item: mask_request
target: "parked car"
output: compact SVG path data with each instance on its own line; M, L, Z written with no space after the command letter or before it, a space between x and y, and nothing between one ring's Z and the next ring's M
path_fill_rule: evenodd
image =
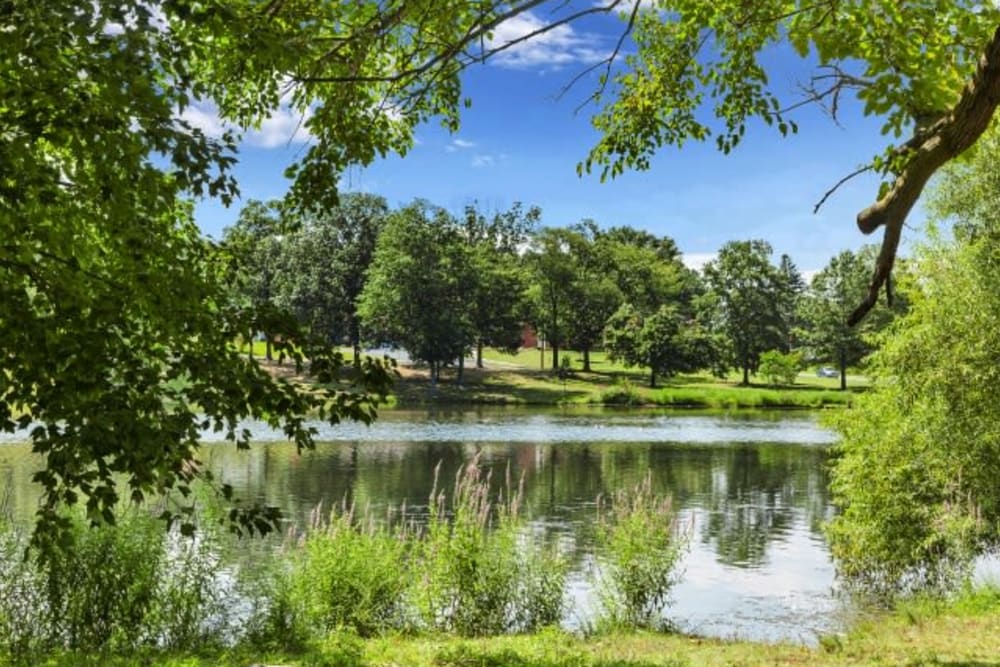
M836 378L840 375L839 371L834 368L830 367L820 367L817 371L817 377L824 378Z

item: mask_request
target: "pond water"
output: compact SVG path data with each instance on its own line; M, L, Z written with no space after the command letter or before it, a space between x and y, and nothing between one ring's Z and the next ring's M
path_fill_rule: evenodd
M819 426L814 416L788 413L739 415L635 412L534 412L520 409L449 413L388 412L371 428L355 425L321 427L316 450L302 453L259 424L247 424L260 442L248 452L239 452L209 432L201 459L243 496L282 506L290 521L302 522L316 504L349 501L377 512L405 505L418 515L426 507L437 465L447 486L461 466L475 456L501 479L508 466L516 479L523 475L530 531L560 543L574 564L568 625L577 626L588 621L595 503L598 496L637 484L648 474L656 491L670 494L691 542L667 617L681 629L705 635L814 643L819 635L837 629L840 607L834 592L833 569L820 527L833 513L828 492L827 458L833 435ZM0 470L6 470L8 502L16 515L29 516L38 492L29 482L32 460L25 445L10 444L0 448Z

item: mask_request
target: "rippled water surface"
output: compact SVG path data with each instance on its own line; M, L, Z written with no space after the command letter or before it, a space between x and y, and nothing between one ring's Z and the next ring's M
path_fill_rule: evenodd
M588 619L595 498L651 476L655 490L671 494L692 539L668 617L681 628L703 634L814 642L818 634L835 628L838 604L833 594L833 571L820 526L831 514L826 466L831 434L820 427L813 416L786 413L745 415L631 412L541 412L490 410L476 412L442 413L390 412L371 428L352 424L334 427L320 425L317 450L299 454L277 434L257 424L248 424L260 443L247 452L238 452L216 433L206 433L203 460L242 495L282 506L291 520L302 522L316 503L349 500L378 512L404 504L418 516L430 493L437 465L442 479L450 481L463 463L477 456L501 478L508 467L515 478L523 475L531 529L561 543L576 565L570 594L574 606L567 623L577 625ZM34 463L24 445L10 444L0 448L0 469L6 469L13 507L18 514L30 515L38 494L29 481Z

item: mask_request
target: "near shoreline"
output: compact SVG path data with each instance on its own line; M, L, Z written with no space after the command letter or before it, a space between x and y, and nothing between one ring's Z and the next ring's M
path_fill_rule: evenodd
M928 601L908 602L891 612L875 612L845 633L819 637L816 648L786 643L779 644L644 632L600 635L584 638L553 629L534 634L469 639L435 636L390 636L366 640L338 631L300 655L277 652L263 655L235 649L213 654L183 654L157 653L127 656L66 654L48 656L41 664L53 667L119 667L145 665L169 667L245 667L249 665L292 667L321 666L354 667L736 667L794 666L799 667L859 667L876 665L886 667L995 667L1000 661L1000 591L989 587L964 594L952 602Z

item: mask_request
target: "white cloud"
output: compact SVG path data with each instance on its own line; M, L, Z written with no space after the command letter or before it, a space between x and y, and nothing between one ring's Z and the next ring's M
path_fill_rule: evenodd
M556 68L575 63L595 63L607 57L608 49L600 43L600 38L591 34L580 34L569 25L563 24L518 43L514 42L545 27L546 23L531 12L524 12L505 21L496 27L487 49L500 48L507 44L515 43L496 55L492 61L501 66L516 69L526 69L538 67Z
M250 145L267 148L272 148L284 145L305 143L311 139L311 135L305 125L312 112L302 114L282 104L273 114L262 122L260 128L243 132L243 140ZM220 118L217 107L210 102L201 102L189 106L180 114L180 118L194 127L202 130L206 135L218 138L227 130L233 130L233 126Z
M219 138L227 128L219 116L216 107L210 104L202 104L198 103L188 107L180 114L180 118L188 123L193 127L202 130L207 136Z
M717 253L682 253L682 261L684 265L690 269L700 272L706 264L716 259L717 257Z
M476 143L471 141L460 139L462 138L455 138L444 148L448 152L455 152L461 150L469 149L475 147Z
M245 135L245 140L253 145L268 148L276 147L289 144L297 144L304 143L310 140L312 136L305 124L312 112L302 114L285 107L281 107L273 114L262 122L259 130L252 130Z
M474 167L488 167L496 165L496 159L494 156L487 154L478 154L473 157L471 164Z

